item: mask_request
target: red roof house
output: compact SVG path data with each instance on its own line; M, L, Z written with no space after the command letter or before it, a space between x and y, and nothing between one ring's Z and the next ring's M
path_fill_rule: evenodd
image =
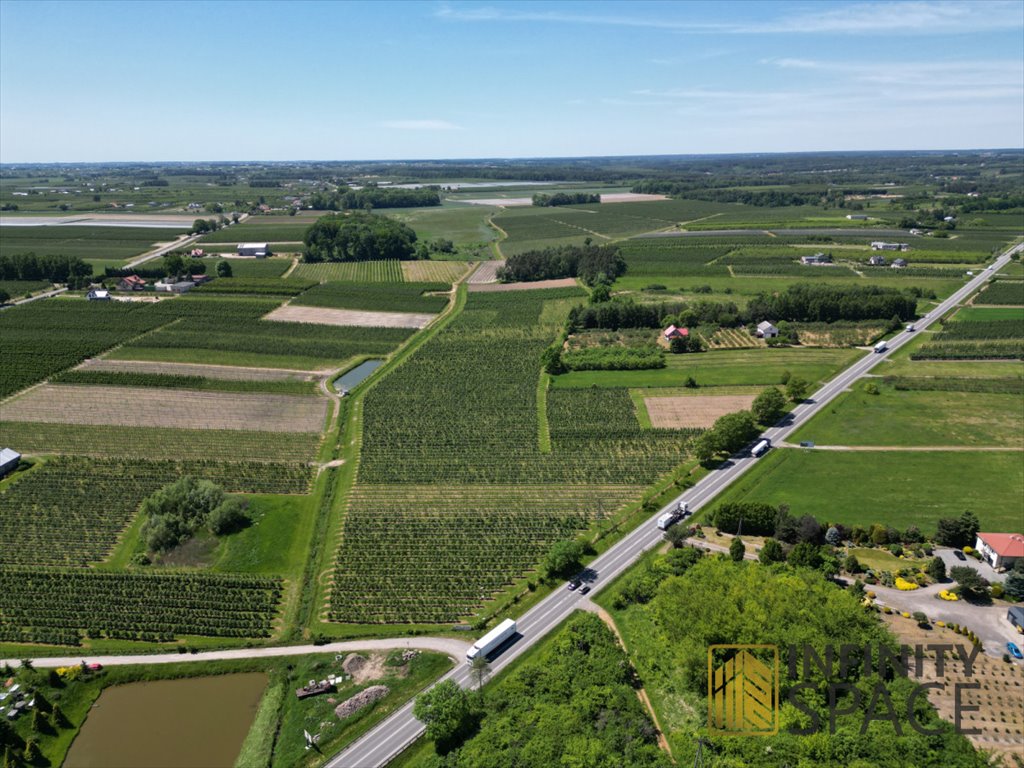
M679 328L674 325L670 325L663 333L663 335L666 340L670 340L674 338L679 338L688 337L689 333L688 328Z
M1024 535L1007 533L984 533L978 532L975 550L994 568L1012 568L1018 560L1024 558Z

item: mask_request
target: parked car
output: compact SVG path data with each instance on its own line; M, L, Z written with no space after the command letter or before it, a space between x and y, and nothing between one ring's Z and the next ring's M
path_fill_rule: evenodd
M1006 645L1008 651L1011 656L1017 659L1024 659L1024 655L1015 643L1009 641Z
M960 550L958 549L953 551L954 556L958 559L962 561L966 561L966 555Z

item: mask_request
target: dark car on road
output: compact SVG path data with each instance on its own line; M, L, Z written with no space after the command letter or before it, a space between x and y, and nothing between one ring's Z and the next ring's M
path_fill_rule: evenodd
M591 586L589 585L584 585L580 590L580 594L584 595L588 594L591 590Z
M577 589L582 584L581 580L577 578L574 578L568 582L568 590L573 591Z

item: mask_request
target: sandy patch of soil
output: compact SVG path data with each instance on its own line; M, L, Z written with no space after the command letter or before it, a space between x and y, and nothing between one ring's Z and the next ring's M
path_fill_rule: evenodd
M423 328L433 320L436 315L428 314L366 311L286 305L275 309L263 318L267 320L342 326L403 328Z
M504 260L491 260L482 262L476 270L469 277L466 281L468 285L493 283L497 281L496 271L505 264Z
M472 292L499 292L533 290L552 288L575 287L579 284L574 278L558 279L529 282L507 283L472 283L468 285L468 290Z
M706 428L712 426L715 420L724 415L749 408L756 395L718 395L710 396L697 395L673 397L650 397L643 399L654 428Z
M351 676L356 684L361 684L368 681L383 678L387 671L385 667L386 655L382 653L373 653L366 656L355 653L348 656L342 664L344 671Z
M111 426L292 432L299 433L320 433L326 415L327 401L321 397L168 389L44 384L0 406L0 420Z

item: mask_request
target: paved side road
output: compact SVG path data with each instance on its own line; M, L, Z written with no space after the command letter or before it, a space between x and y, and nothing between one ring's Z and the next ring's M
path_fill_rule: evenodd
M279 657L367 650L417 649L441 652L458 661L464 660L471 643L451 638L414 637L404 638L369 639L337 642L321 645L310 645L231 649L196 653L173 653L146 655L132 655L43 657L30 660L35 668L51 668L77 665L84 662L88 664L99 663L105 666L164 664L175 663ZM0 662L15 667L22 663L17 659L7 659Z

